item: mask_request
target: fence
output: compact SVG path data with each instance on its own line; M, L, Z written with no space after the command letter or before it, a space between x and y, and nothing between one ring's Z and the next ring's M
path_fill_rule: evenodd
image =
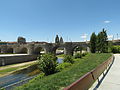
M69 86L63 89L66 90L88 90L97 79L99 80L99 76L103 73L104 73L104 70L108 68L112 65L114 58L114 56L112 56L107 60L105 61L97 67L89 72L83 76L78 80L73 83Z

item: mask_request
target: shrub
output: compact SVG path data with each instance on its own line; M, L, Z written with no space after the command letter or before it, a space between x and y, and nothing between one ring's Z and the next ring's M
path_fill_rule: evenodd
M50 54L45 54L43 55L39 58L38 59L39 62L37 63L39 63L38 66L39 67L41 71L45 73L45 75L49 75L55 73L56 71L56 66L58 65L57 61L57 57L53 56L55 55L48 53Z
M65 55L63 61L63 62L67 62L73 64L74 62L73 57L70 55Z
M74 57L75 59L78 58L82 58L82 54L80 53L76 53Z
M85 56L89 53L85 52L81 54L83 55L81 56Z
M84 56L88 54L89 53L86 52L82 53L76 53L74 57L75 59L79 58L83 58L81 57Z
M62 63L60 64L56 67L57 71L61 71L71 66L73 64L69 63L65 62L66 63Z
M113 46L111 51L114 53L120 53L120 46Z

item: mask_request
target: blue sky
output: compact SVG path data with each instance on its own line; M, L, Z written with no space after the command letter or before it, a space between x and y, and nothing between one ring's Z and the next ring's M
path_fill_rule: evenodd
M87 35L87 40L93 31L97 33L103 29L101 28L106 28L108 33L108 35L115 35L115 38L117 33L120 34L120 0L0 0L0 39L3 41L16 41L16 40L18 36L22 36L26 38L28 42L29 41L44 41L53 42L56 34L63 37L65 41L83 41L82 37L80 36L84 37L84 35Z

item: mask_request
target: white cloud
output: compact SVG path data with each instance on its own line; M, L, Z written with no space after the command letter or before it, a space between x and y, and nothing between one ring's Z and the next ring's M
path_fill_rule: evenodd
M103 22L105 23L108 24L106 23L111 23L111 21L107 20Z
M87 38L87 34L83 34L81 37L82 39L86 39Z
M112 39L113 37L113 35L108 35L108 39Z

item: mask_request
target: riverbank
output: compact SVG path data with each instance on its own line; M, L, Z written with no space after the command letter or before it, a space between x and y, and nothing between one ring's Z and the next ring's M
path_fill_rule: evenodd
M37 60L36 61L24 62L24 63L12 64L12 65L0 66L0 77L6 76L9 75L15 72L22 70L22 69L24 69L30 66L33 65L37 62ZM64 54L58 55L57 56L59 59L63 59L64 56ZM10 54L9 56L13 55L14 56L14 55L18 55L18 54L14 54L14 55L13 54ZM60 60L58 60L61 63L61 61ZM5 55L3 54L4 57ZM23 54L21 54L22 56ZM20 54L19 54L20 55ZM25 54L24 54L25 55ZM7 55L8 56L8 55ZM35 72L36 72L36 71Z
M96 67L106 60L112 55L110 54L105 53L103 54L89 54L81 59L81 58L76 60L76 62L70 67L62 71L52 75L47 76L40 78L40 76L37 77L28 83L22 86L15 89L16 90L27 90L25 89L31 90L35 89L40 90L40 89L49 90L47 89L52 90L59 90L64 88L72 83L88 72Z
M36 63L38 61L30 61L32 62L27 62L16 64L9 65L5 66L0 66L0 77L1 77L12 74L13 73L17 71L21 70L30 66Z
M8 88L9 84L12 89L12 85L17 84L15 83L20 83L20 81L24 81L24 79L26 83L26 78L28 81L28 79L32 77L32 78L37 75L41 73L40 69L38 68L38 64L37 60L35 61L27 62L18 64L14 64L5 66L2 66L0 69L0 87L6 87L7 86ZM62 59L58 58L58 63L62 63Z

